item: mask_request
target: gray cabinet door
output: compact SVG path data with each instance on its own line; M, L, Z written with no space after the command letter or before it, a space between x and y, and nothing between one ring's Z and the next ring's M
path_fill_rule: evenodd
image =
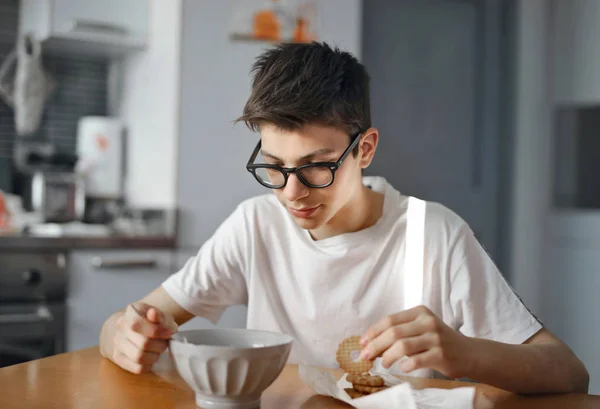
M364 2L363 59L372 78L371 89L373 127L380 129L380 143L372 165L365 174L384 176L402 193L440 202L463 216L493 256L496 251L498 214L498 123L499 119L498 92L499 80L496 9L499 3L486 0L388 0Z
M600 262L600 241L596 239L581 239L577 241L572 241L564 237L557 237L548 240L549 251L546 261L545 277L542 285L544 297L543 304L544 315L542 319L546 327L571 347L586 366L590 374L589 392L594 394L600 393L600 361L598 357L598 345L600 341L600 328L590 322L598 321L592 318L600 309L600 300L597 295L600 287L600 277L598 273Z
M70 255L68 296L67 303L67 349L71 351L97 345L100 330L105 320L113 313L123 308L128 304L138 300L159 286L170 275L172 268L171 250L140 250L102 251L75 251Z

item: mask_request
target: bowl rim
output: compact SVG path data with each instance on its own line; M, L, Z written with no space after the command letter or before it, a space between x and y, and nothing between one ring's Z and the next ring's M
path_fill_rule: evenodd
M206 348L221 350L245 350L250 351L255 350L262 350L270 348L276 348L292 344L294 340L290 335L284 333L273 331L257 329L231 328L205 328L203 329L193 329L177 331L169 341L169 346L172 343L177 344L178 347L192 348L200 346ZM200 344L188 343L175 338L180 334L184 337L186 333L200 333L202 332L215 332L238 333L249 333L275 335L284 339L280 342L259 347L242 347L230 345L220 345Z

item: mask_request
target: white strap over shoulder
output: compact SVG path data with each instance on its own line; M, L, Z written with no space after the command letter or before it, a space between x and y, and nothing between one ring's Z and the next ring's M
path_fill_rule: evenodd
M413 197L409 197L408 201L406 225L405 250L403 265L403 292L404 298L403 302L405 310L423 304L424 251L425 237L425 227L426 201ZM408 358L404 356L387 369L383 368L381 358L376 358L374 368L369 373L385 376L385 374L406 375L400 368L400 363ZM418 369L409 373L411 376L428 377L432 377L433 371L429 369Z
M422 304L423 284L423 277L425 226L426 201L413 197L409 197L408 201L406 235L406 250L404 262L404 309L409 309Z

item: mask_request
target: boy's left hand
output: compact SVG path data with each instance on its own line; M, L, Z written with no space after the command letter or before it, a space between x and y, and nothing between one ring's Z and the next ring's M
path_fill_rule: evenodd
M470 339L447 325L425 306L418 306L386 317L370 328L361 339L362 348L361 359L368 360L381 356L383 368L388 368L396 361L405 356L409 357L400 364L401 371L408 372L422 368L433 369L449 377L454 378L462 377L467 372L465 368L469 363Z

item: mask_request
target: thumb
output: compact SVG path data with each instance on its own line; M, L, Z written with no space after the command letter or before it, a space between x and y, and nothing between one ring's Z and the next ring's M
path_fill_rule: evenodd
M161 325L166 328L173 332L177 332L178 328L177 324L175 322L170 315L164 313L157 308L151 307L146 313L146 317L150 322Z

